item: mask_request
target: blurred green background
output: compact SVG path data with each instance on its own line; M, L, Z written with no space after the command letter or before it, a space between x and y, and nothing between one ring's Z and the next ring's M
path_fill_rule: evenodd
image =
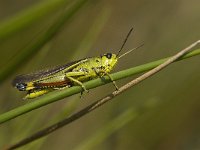
M38 70L69 62L69 61L91 56L96 56L108 52L116 53L121 46L124 39L130 28L134 26L134 33L129 39L125 47L124 51L137 46L142 42L146 43L143 47L120 60L114 71L117 71L173 55L193 42L199 40L200 36L200 1L196 0L168 0L164 1L154 0L149 1L145 0L136 1L130 0L98 0L94 1L90 0L28 0L18 1L8 0L6 1L0 0L0 114L35 100L22 100L24 93L18 91L11 86L11 82L14 77L19 74L28 73ZM115 100L109 103L67 126L46 137L20 148L34 150L41 149L56 150L72 149L119 150L125 149L148 150L195 150L200 149L200 66L200 58L198 56L173 64L154 76L115 98ZM33 111L9 121L0 126L0 148L14 143L27 136L64 118L109 93L115 89L112 83L92 90L80 99L78 94L73 96ZM120 86L134 78L133 77L116 82Z

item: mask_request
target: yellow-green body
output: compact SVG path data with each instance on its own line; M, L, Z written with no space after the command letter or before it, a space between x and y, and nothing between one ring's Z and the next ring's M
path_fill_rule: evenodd
M13 85L21 91L28 91L27 95L26 95L25 99L38 97L39 96L49 92L53 90L60 89L67 87L70 87L75 85L79 85L86 91L87 91L85 87L83 86L82 82L84 82L95 78L100 76L101 77L108 74L113 68L117 62L117 56L114 54L108 53L98 57L94 57L83 59L78 61L72 62L68 64L54 68L53 69L40 71L36 73L25 75L21 75L16 77L13 82Z
M12 83L14 87L21 91L27 91L27 95L26 95L25 99L30 98L34 98L54 90L58 89L67 88L76 85L80 85L83 89L84 91L88 91L85 87L82 82L84 82L93 79L97 77L101 77L105 75L108 75L117 89L118 89L115 83L109 74L109 73L117 63L118 59L126 55L135 49L136 49L142 46L143 44L138 47L135 48L130 50L119 56L119 55L123 48L129 36L133 30L133 28L131 28L126 37L122 45L117 54L113 54L109 53L96 57L87 58L76 61L60 66L47 70L43 70L35 73L24 75L17 76L13 81Z

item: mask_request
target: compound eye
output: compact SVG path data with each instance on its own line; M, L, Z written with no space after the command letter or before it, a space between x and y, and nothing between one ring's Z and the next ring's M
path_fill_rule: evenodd
M111 59L112 55L111 53L108 53L104 55L109 59Z

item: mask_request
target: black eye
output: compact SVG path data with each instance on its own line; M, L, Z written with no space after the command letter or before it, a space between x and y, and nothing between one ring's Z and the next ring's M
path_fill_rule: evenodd
M105 56L109 59L111 59L112 55L111 53L107 53Z

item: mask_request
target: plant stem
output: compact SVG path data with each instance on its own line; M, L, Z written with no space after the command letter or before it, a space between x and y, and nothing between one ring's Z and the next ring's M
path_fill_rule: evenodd
M6 122L10 120L28 112L46 105L62 99L67 97L81 92L82 90L83 89L79 86L76 86L66 89L55 91L52 92L43 96L32 102L19 107L13 109L0 115L0 124ZM111 77L115 80L118 80L127 77L144 72L152 69L166 61L169 58L166 58L155 61L135 67L125 70L112 74L111 73ZM106 75L103 80L99 78L89 81L84 83L85 87L88 89L94 88L108 83L111 82L109 78ZM200 49L197 49L181 57L177 60L176 61L182 60L200 54Z

